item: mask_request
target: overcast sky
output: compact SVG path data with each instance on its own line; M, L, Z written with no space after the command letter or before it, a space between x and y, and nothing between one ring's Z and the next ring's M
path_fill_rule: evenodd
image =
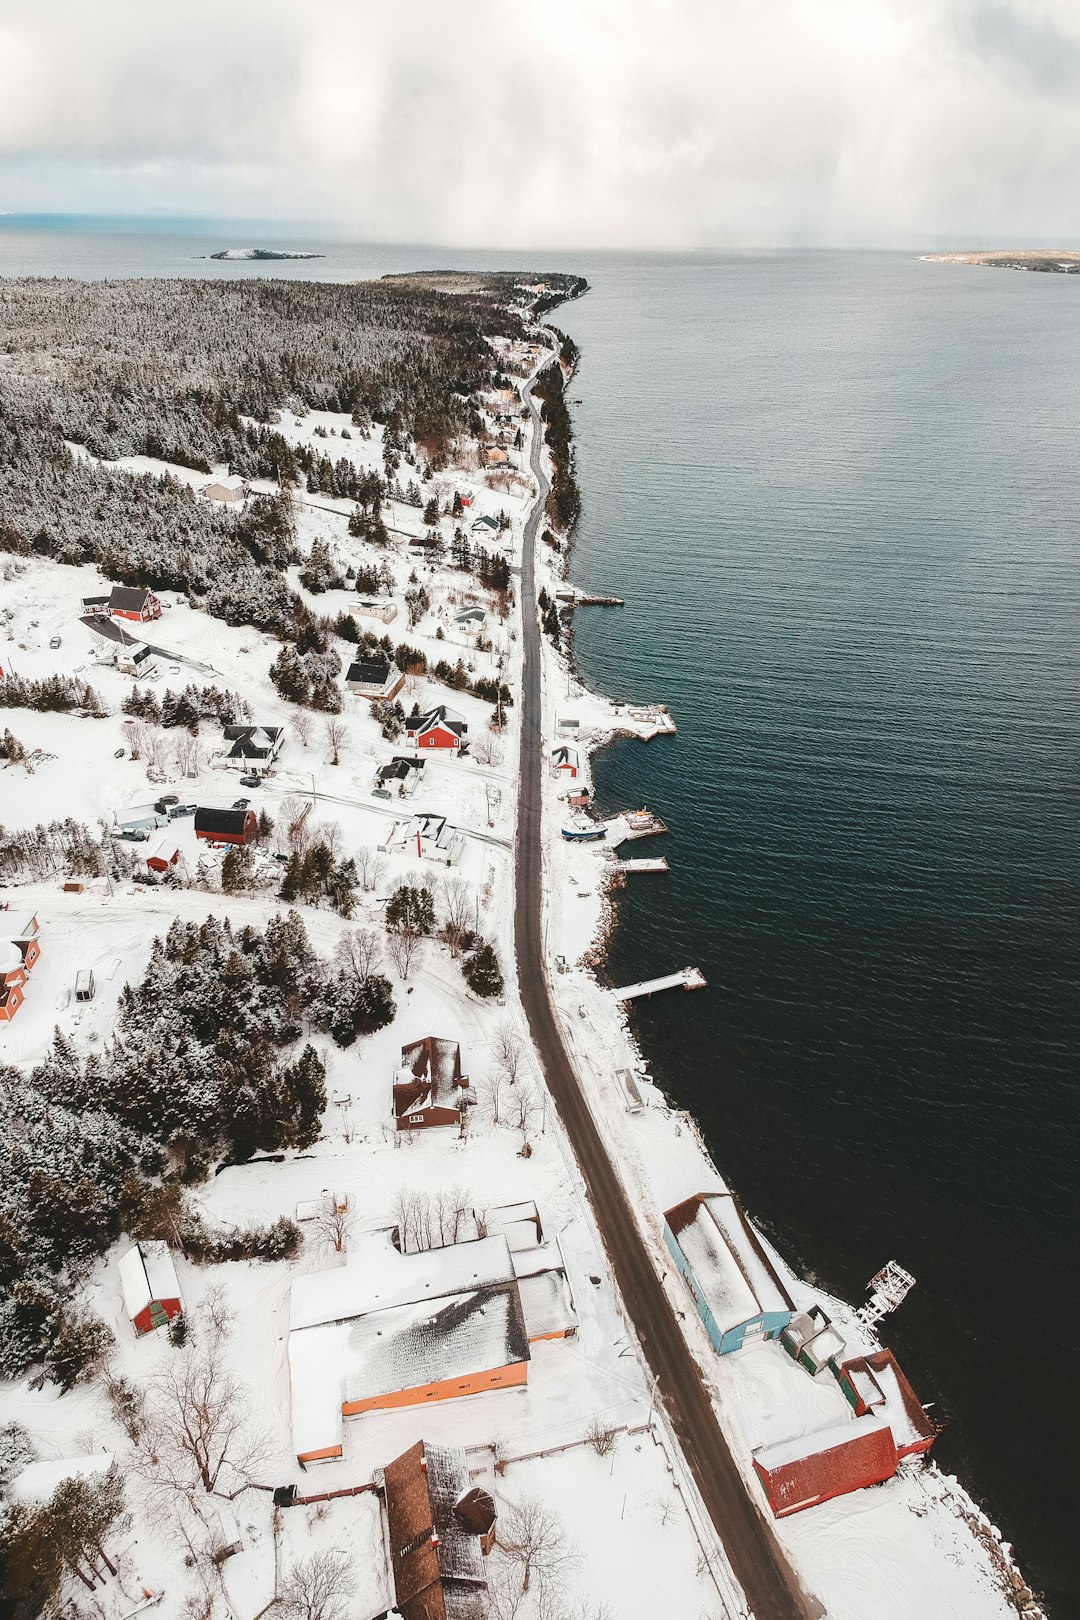
M1080 3L1076 0L504 0L62 0L0 0L0 208L12 212L155 213L329 222L357 239L495 246L612 246L673 248L816 242L1070 245L1080 240Z

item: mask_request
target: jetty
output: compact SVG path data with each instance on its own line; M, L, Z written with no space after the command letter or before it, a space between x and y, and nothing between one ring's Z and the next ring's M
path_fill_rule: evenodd
M682 988L687 991L705 988L708 982L697 967L687 967L669 975L633 984L611 992L613 999L620 1002L649 997L656 993L670 989Z
M667 859L663 857L657 858L643 858L620 860L615 860L612 864L615 871L623 873L645 872L666 873L670 871Z
M610 819L607 823L609 847L615 848L628 841L649 837L669 832L669 828L664 820L643 806L640 810L622 813Z
M625 600L615 596L592 593L581 590L574 587L561 587L556 590L556 600L566 605L575 606L597 605L602 606L625 606Z

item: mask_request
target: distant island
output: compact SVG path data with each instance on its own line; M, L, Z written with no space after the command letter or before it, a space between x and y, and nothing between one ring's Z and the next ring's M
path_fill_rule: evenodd
M924 261L940 263L952 263L1062 274L1080 274L1080 252L1069 250L1001 250L992 251L927 254L919 256Z
M305 260L322 258L326 255L308 252L277 250L253 248L233 248L212 253L208 257L214 260L238 261Z

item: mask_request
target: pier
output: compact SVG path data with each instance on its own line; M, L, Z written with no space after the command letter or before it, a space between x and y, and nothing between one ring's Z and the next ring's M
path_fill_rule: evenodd
M667 833L669 828L662 818L650 811L645 807L637 811L623 813L610 819L607 823L609 847L615 848L628 841Z
M672 974L647 981L643 981L611 992L614 999L619 1002L649 997L656 993L669 989L682 988L687 991L705 988L708 982L697 967L687 967Z
M625 600L614 596L591 593L572 587L559 587L556 592L556 600L568 606L585 606L589 605L610 606L625 606Z
M670 869L667 859L663 857L657 858L647 858L629 859L613 862L614 871L624 873L645 872L668 873Z

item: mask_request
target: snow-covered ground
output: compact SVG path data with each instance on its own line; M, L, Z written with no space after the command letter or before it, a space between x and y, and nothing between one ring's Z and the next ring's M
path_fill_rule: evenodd
M402 803L373 796L375 768L404 749L383 739L365 700L345 696L340 764L334 766L323 720L281 700L267 674L278 644L250 628L230 628L165 592L163 618L133 633L164 649L153 690L214 683L240 696L255 723L285 727L286 742L272 775L249 790L219 761L220 729L203 722L196 758L175 758L167 731L152 771L132 754L120 707L133 682L106 661L110 646L79 621L80 599L108 588L98 571L35 559L11 561L0 623L0 667L23 677L79 673L98 690L111 713L102 720L7 709L2 719L33 754L31 765L0 768L0 824L17 828L69 817L95 826L172 788L185 802L226 806L241 794L280 823L307 800L313 825L336 824L342 856L379 848L396 820L422 810L444 816L466 839L460 867L478 928L495 943L507 978L504 1006L478 1001L445 947L428 942L407 983L397 982L394 1024L343 1052L318 1033L311 1037L326 1061L328 1103L320 1141L304 1154L228 1168L194 1191L197 1203L215 1225L266 1223L332 1190L346 1193L356 1227L389 1224L401 1191L450 1192L479 1214L509 1200L532 1199L562 1244L580 1326L572 1338L533 1345L528 1386L349 1419L341 1459L300 1474L290 1431L287 1347L291 1278L341 1261L310 1224L295 1262L176 1265L196 1341L217 1341L264 1435L253 1477L264 1487L294 1482L310 1493L357 1487L418 1439L461 1445L502 1508L533 1495L554 1509L577 1552L562 1575L567 1597L586 1614L653 1617L658 1599L680 1620L737 1614L721 1552L649 1389L648 1375L608 1273L582 1183L531 1059L520 1081L536 1098L526 1132L495 1120L485 1081L495 1073L499 1029L509 1021L526 1040L514 979L512 937L516 708L501 735L462 759L430 758L418 790ZM621 712L579 687L549 648L545 651L545 736L580 749L584 774L575 783L549 778L546 808L546 944L555 998L577 1069L746 1475L753 1446L806 1431L835 1409L836 1387L811 1379L770 1343L718 1359L661 1242L661 1211L691 1193L723 1186L691 1120L674 1112L650 1080L617 1004L580 963L603 935L609 862L601 848L564 842L565 796L588 780L588 752L616 728L650 736L659 717ZM135 1611L141 1590L164 1594L159 1613L179 1617L207 1593L216 1613L255 1620L300 1558L330 1548L348 1555L354 1620L383 1613L390 1596L381 1510L370 1493L275 1513L268 1490L247 1489L233 1504L244 1550L212 1569L205 1556L211 1525L179 1534L180 1516L134 1468L133 1448L93 1386L60 1394L22 1382L0 1386L0 1419L25 1422L45 1460L109 1450L121 1461L133 1514L117 1581L98 1594L107 1620ZM886 1485L793 1517L777 1526L784 1545L831 1620L911 1620L928 1615L987 1620L1007 1615L991 1533L972 1534L975 1511L958 1487L921 1465ZM269 852L260 863L268 889L238 898L216 892L217 860L196 848L190 820L178 820L181 887L97 883L63 894L59 879L11 887L0 899L39 916L43 949L18 1016L0 1032L0 1059L28 1068L43 1055L57 1026L88 1051L108 1040L121 987L142 975L152 940L173 918L200 919L211 913L263 926L282 906ZM395 621L363 627L519 686L520 603L483 654L449 639L446 616L468 604L495 605L473 578L415 558L403 536L422 532L421 511L394 501L386 513L393 539L385 553L347 535L351 503L302 494L297 512L301 549L325 539L342 568L387 561L394 574ZM391 1086L403 1044L431 1033L461 1042L463 1063L481 1098L464 1137L449 1129L399 1134L390 1119ZM113 1371L147 1387L177 1356L162 1332L137 1340L122 1306L115 1249L96 1268L83 1294L117 1334ZM380 925L387 894L401 877L443 874L413 854L385 853L349 924L330 910L299 907L314 948L327 957L346 926ZM529 495L520 484L490 488L474 454L422 491L471 494L470 517L509 511L508 557L518 560ZM330 456L381 467L381 430L365 439L340 415L283 413L279 431ZM491 706L427 680L410 680L403 704L446 702L468 720L470 742L487 737ZM414 573L431 594L431 609L410 629L403 595ZM306 598L320 615L354 610L355 592L334 591ZM617 1070L636 1076L645 1107L628 1114ZM76 972L95 969L96 1000L72 1000ZM614 1449L601 1455L586 1440L597 1423L618 1432ZM859 1333L848 1306L824 1300L856 1345ZM662 842L625 845L622 856L662 855ZM783 1268L798 1302L821 1298ZM230 1318L222 1334L211 1323L222 1297ZM138 458L130 470L162 471L165 465ZM558 579L542 559L541 578L552 592ZM206 476L170 469L201 488Z

